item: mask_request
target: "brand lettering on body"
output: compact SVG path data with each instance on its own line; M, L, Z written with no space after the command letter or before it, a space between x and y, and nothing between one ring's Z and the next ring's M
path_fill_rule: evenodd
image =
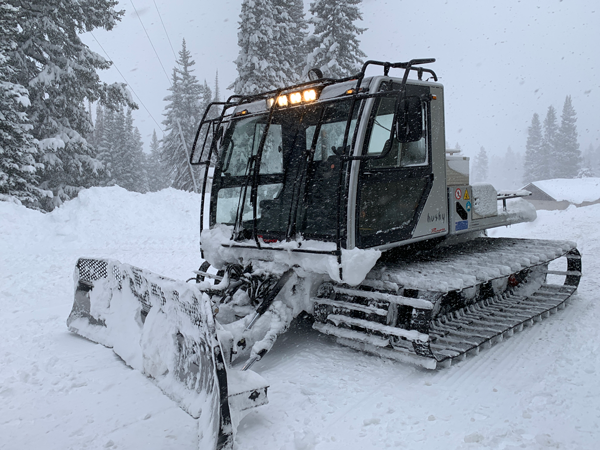
M438 212L437 214L427 214L427 219L428 223L437 222L445 222L446 218L446 213L442 212Z

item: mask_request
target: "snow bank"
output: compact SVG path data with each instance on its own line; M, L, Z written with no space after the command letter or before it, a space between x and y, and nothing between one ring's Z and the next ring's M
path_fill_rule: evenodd
M171 189L153 193L143 194L128 191L117 186L105 188L94 188L82 190L76 198L66 203L49 215L57 226L57 230L64 235L75 235L83 240L83 234L91 233L95 239L109 240L124 235L142 236L153 239L185 235L193 246L195 236L189 234L190 228L199 228L199 213L200 195Z
M515 198L506 200L506 210L505 212L501 203L498 204L498 214L514 214L519 218L519 222L530 222L534 221L537 217L537 213L536 209L533 205L522 198Z
M309 329L293 328L280 338L268 355L252 367L271 383L269 405L252 412L241 422L236 441L237 449L350 449L377 450L388 447L424 450L434 448L469 449L476 448L595 449L600 436L597 402L600 392L597 381L600 370L596 336L600 313L599 292L600 250L600 204L582 208L571 207L563 211L539 211L536 221L488 230L492 236L575 240L583 256L583 279L571 306L495 346L440 372L427 372L339 346L331 339ZM91 197L88 204L68 202L48 215L0 201L0 301L3 307L0 316L1 365L0 370L0 447L10 450L40 448L52 450L133 448L198 450L197 423L145 377L125 365L112 351L66 331L65 321L73 302L72 270L77 257L87 254L112 257L179 279L198 267L199 196L177 191L138 195L115 188L85 190Z
M557 201L567 201L574 204L579 204L585 202L592 202L600 199L600 178L580 178L576 179L556 179L537 181L532 183L545 192Z

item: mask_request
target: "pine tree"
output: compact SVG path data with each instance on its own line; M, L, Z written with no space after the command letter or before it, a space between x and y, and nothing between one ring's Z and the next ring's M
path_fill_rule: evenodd
M551 179L556 178L558 160L557 155L557 136L558 128L557 124L556 111L554 107L550 106L543 124L543 133L542 146L539 161L539 179Z
M18 31L17 15L21 13L21 9L7 4L0 4L0 200L8 200L17 201L29 207L39 209L41 205L40 200L46 195L38 186L38 177L37 172L40 167L35 161L34 157L37 152L36 142L30 133L31 126L24 111L29 104L28 91L23 85L6 80L14 79L15 72L7 55L15 49Z
M571 97L567 96L565 100L561 116L561 123L556 138L556 145L557 149L556 156L556 168L555 177L560 178L576 178L581 168L581 153L579 149L578 136L576 125L576 113L572 105Z
M475 159L475 162L473 170L473 180L476 182L480 182L488 180L488 157L484 147L482 146L480 150Z
M113 110L111 109L105 109L103 116L104 124L102 134L98 136L99 143L97 155L98 159L103 165L105 172L101 185L106 186L112 186L117 185L120 178L120 172L121 168L119 164L118 151L121 139L124 133L124 115L122 109Z
M235 94L250 95L279 88L288 85L296 79L294 68L294 61L289 59L289 45L294 44L289 36L290 23L291 19L284 8L278 7L273 0L244 0L241 8L238 37L239 55L235 62L238 70L238 77L228 89L234 89ZM280 19L279 14L285 16Z
M600 147L596 150L591 142L587 149L582 156L582 170L586 169L586 172L590 174L589 176L595 177L600 176Z
M133 120L131 110L128 110L124 118L124 123L123 134L119 150L120 178L117 183L122 187L128 190L143 193L148 191L148 183L143 151L143 145L139 131L133 124Z
M528 129L528 135L526 147L523 178L523 182L525 185L533 181L543 180L545 175L543 167L545 163L542 145L542 130L538 114L534 113L530 126Z
M509 146L504 156L502 165L504 173L503 175L504 183L508 189L515 189L520 188L523 177L523 167L521 154L513 151L511 147ZM539 118L538 123L539 125Z
M78 33L88 32L98 28L111 30L124 14L113 9L118 3L114 0L6 0L5 4L21 7L17 20L19 29L15 47L8 53L15 71L8 81L28 87L30 103L26 111L33 127L31 133L39 142L40 153L38 161L45 165L40 174L41 187L53 190L54 200L46 204L46 209L51 209L62 201L75 195L79 189L97 183L102 167L96 158L94 149L86 140L92 132L91 120L86 107L86 101L98 101L110 107L125 104L135 107L123 83L108 85L100 81L96 72L110 67L111 63L89 49L79 38Z
M276 14L275 18L278 24L279 32L275 37L273 45L279 46L282 52L280 58L284 61L289 62L291 66L291 72L288 76L287 84L291 84L297 82L301 82L304 69L306 63L307 51L306 41L308 34L308 24L305 18L303 0L274 0Z
M104 108L99 103L96 107L96 119L94 123L93 130L92 134L88 138L88 143L93 146L97 154L102 138L104 131Z
M220 95L219 82L218 71L216 72L215 81L215 87L213 99L214 102L219 102L220 100Z
M168 102L164 115L165 134L162 140L162 151L161 158L167 166L172 183L172 187L183 190L196 191L201 182L198 178L200 172L197 167L189 165L189 158L197 127L200 122L206 106L212 100L212 94L206 83L202 87L193 73L193 67L195 63L186 47L184 39L176 66L173 70L171 92L164 100Z
M360 50L358 36L363 33L366 29L355 27L354 22L363 18L358 6L362 0L315 0L310 6L310 12L313 16L308 22L314 26L314 33L307 39L308 53L305 69L305 73L312 68L319 68L326 77L337 78L347 77L356 73L360 70L365 54Z
M154 130L150 144L150 153L147 157L147 165L146 163L148 178L148 189L152 192L158 191L164 189L170 185L169 181L165 176L164 164L161 159L161 153L160 144L155 131Z
M98 159L103 163L106 170L106 178L101 185L110 186L117 185L131 191L142 192L148 192L148 179L140 132L133 124L131 109L125 113L121 108L115 111L108 110L102 115L104 124L102 128L102 134L98 136L99 143L98 148Z

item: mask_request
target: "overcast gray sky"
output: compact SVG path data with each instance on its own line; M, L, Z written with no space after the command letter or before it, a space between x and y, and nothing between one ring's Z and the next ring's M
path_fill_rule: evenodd
M458 142L468 155L474 156L482 145L490 154L503 154L510 145L514 151L524 151L528 126L535 111L543 119L549 106L553 105L560 115L565 97L570 94L577 113L581 150L600 146L600 121L597 108L600 103L600 78L596 72L600 67L600 5L597 0L506 0L502 1L462 0L398 1L362 0L363 21L356 24L368 30L359 39L368 59L400 61L433 56L438 61L431 66L437 73L446 90L446 137L451 146ZM215 74L218 69L222 98L233 93L225 90L237 76L234 61L238 55L237 34L241 0L123 0L118 7L127 11L121 23L111 32L98 31L84 36L84 40L92 49L105 56L106 51L144 106L134 113L135 125L140 129L146 149L155 128L160 139L167 87L175 60L168 38L176 53L180 50L183 37L196 62L195 75L213 87ZM124 80L114 67L100 74L105 82ZM133 8L137 9L146 32ZM305 2L307 15L309 2Z

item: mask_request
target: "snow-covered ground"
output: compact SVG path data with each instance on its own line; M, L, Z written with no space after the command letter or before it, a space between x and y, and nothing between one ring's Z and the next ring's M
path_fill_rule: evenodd
M600 205L562 211L539 211L537 221L491 232L498 235L576 240L583 255L584 277L570 307L474 357L442 371L432 372L371 356L338 345L330 338L297 325L281 338L270 353L252 368L270 381L269 404L253 411L241 422L236 441L238 449L448 449L588 449L597 448L600 431L600 365L597 333L600 311L596 296L599 289ZM72 271L78 256L112 257L175 278L186 279L198 265L198 238L199 196L172 190L142 196L117 188L93 188L46 216L11 203L0 203L0 449L198 449L196 423L144 376L126 366L112 351L68 332L65 323L73 302Z

